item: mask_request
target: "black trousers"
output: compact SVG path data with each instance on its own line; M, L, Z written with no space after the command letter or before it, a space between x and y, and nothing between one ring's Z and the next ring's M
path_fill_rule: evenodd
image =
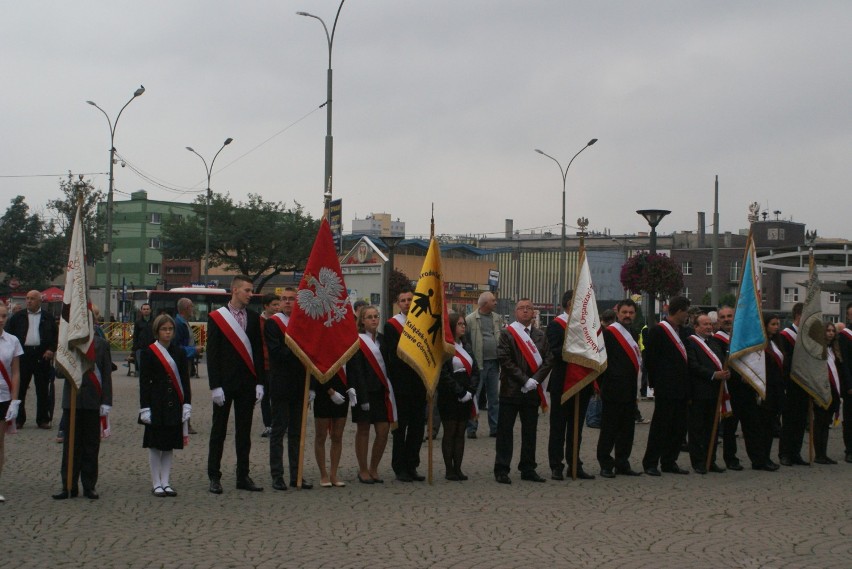
M808 418L808 405L809 395L797 384L791 380L786 383L786 400L782 415L782 422L781 435L779 443L779 458L784 457L792 458L800 457L806 425Z
M563 459L570 472L573 465L573 437L575 406L575 398L579 397L578 430L578 469L583 463L579 456L579 451L581 446L583 428L588 405L593 392L593 386L589 384L577 394L563 404L560 404L559 399L551 400L550 417L550 429L548 441L548 457L551 470L563 469Z
M392 457L391 462L393 471L397 474L412 473L417 469L420 463L420 452L425 432L426 410L425 390L422 396L409 393L397 398L398 425L392 434Z
M662 399L656 396L654 411L650 427L646 450L643 460L643 469L660 466L664 468L671 468L676 464L682 442L687 431L688 415L687 401L682 399Z
M220 480L222 474L220 469L231 406L234 406L235 443L237 463L236 476L238 481L249 475L249 459L251 447L251 432L253 412L256 398L253 385L231 396L226 394L224 406L213 405L213 416L210 436L208 456L208 477L212 480Z
M767 462L770 456L769 450L772 440L772 427L775 413L758 405L756 393L752 392L752 396L742 398L739 403L739 408L735 407L735 414L739 419L741 425L746 452L752 465L761 466ZM725 444L724 451L726 464L729 464L728 449L727 442L723 440Z
M530 473L536 470L535 452L537 432L538 406L528 403L519 403L500 398L497 428L496 447L496 455L494 469L495 475L510 473L513 451L514 426L516 418L520 417L521 427L521 449L518 470L522 473Z
M846 455L852 454L852 395L847 394L843 398L842 412L843 438Z
M24 354L20 359L20 373L19 396L20 404L18 416L16 420L18 427L22 427L26 421L26 396L32 379L34 380L36 395L36 424L41 425L51 424L55 404L54 385L54 379L55 375L50 360L46 360L38 356L34 348L24 347Z
M700 399L691 401L688 417L688 440L690 460L693 467L703 467L706 461L708 450L712 445L711 458L711 465L716 459L716 437L711 441L712 428L715 417L715 399Z
M72 479L71 487L67 488L69 437L67 432L64 440L63 447L61 468L62 488L69 491L77 490L78 480L82 481L83 490L94 490L97 483L98 477L98 461L100 442L100 423L99 410L91 410L77 409L76 414Z
M832 410L826 410L818 405L814 405L813 414L814 415L813 426L814 430L813 435L814 442L815 458L827 458L827 448L829 437L829 429L835 412Z
M638 407L636 401L612 401L604 400L602 405L601 426L597 448L597 458L601 469L611 469L616 468L626 470L630 468L629 460L634 440L635 426L635 414ZM611 454L614 448L615 454L614 460Z
M289 480L294 483L297 478L303 399L298 397L293 397L288 399L271 400L271 432L269 438L270 447L269 452L270 471L273 482L277 479L284 477L284 467L283 462L284 446L283 442L285 431L287 435L287 447L290 472Z

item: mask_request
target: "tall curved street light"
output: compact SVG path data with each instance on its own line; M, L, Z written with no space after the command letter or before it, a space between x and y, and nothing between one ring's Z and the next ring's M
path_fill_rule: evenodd
M204 165L207 178L206 203L205 230L204 278L205 287L209 282L209 242L210 210L212 196L211 185L212 170L216 159L221 151L228 145L233 142L233 138L228 137L223 144L213 157L209 166L203 156L196 151L191 147L187 146L186 149L199 157L202 161Z
M557 159L539 149L535 149L535 152L547 157L556 162L563 180L562 197L562 215L560 265L559 286L559 290L557 294L557 305L563 293L567 290L565 281L567 276L566 221L566 188L567 174L570 167L575 158L586 149L595 144L599 139L593 138L573 156L564 170Z
M133 95L120 110L113 122L105 111L93 101L87 99L86 103L93 106L102 112L108 121L111 139L109 169L109 184L107 200L107 234L105 246L106 250L106 274L104 308L104 314L108 322L111 316L111 288L112 266L113 213L115 148L114 141L118 121L125 108L136 98L142 95L145 91L144 85L134 91Z
M327 91L327 98L325 104L327 111L327 131L325 139L325 170L323 184L323 192L325 208L325 214L328 215L330 204L332 197L332 175L333 153L332 118L332 50L334 37L337 23L343 4L345 0L341 0L333 24L331 34L321 17L302 11L296 12L297 15L313 18L319 20L324 29L327 40L328 48Z
M671 213L671 210L653 209L636 210L639 215L643 216L648 223L651 229L650 234L649 253L654 256L657 252L657 235L656 228L665 216ZM655 317L656 311L656 291L648 293L648 309L646 313L646 323L649 327L656 319Z

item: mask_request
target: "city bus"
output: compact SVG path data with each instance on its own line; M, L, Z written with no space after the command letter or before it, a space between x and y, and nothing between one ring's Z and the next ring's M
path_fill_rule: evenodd
M193 312L189 320L190 324L207 326L208 314L227 304L232 294L228 290L220 288L182 287L168 290L144 290L128 291L128 297L127 302L132 303L129 322L134 322L138 317L138 311L142 304L147 303L151 305L153 316L166 313L174 317L177 313L177 301L182 298L189 298L193 303ZM253 294L248 308L260 314L262 310L262 294Z

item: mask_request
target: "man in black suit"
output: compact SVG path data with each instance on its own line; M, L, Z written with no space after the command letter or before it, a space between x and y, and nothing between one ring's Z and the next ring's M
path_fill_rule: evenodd
M632 470L629 461L634 439L637 395L641 380L642 359L641 352L631 329L636 311L636 303L630 299L625 299L616 304L616 314L617 322L602 330L607 354L607 368L598 379L602 401L602 411L601 426L597 449L597 456L601 469L601 475L606 478L612 478L619 474L637 477L640 473ZM615 458L610 455L614 448Z
M545 333L550 351L553 365L548 387L550 395L550 428L548 442L548 457L551 470L551 479L559 481L563 480L563 459L568 466L568 473L573 472L573 436L575 403L573 397L566 402L561 402L567 365L562 357L562 353L568 316L566 312L573 296L573 290L563 293L562 302L563 313L548 324ZM582 461L579 457L579 448L582 442L582 433L584 421L590 398L594 391L593 382L589 384L574 396L579 397L577 467L577 479L594 479L593 475L589 474L584 470Z
M688 318L689 299L681 296L670 298L668 316L650 329L645 354L645 362L649 375L649 384L654 390L655 404L643 465L645 473L651 476L660 476L660 471L677 474L688 474L687 470L681 469L677 464L680 447L686 433L688 417L688 363L686 349L680 333Z
M109 344L106 340L95 335L93 342L95 350L95 368L85 373L80 386L77 390L74 455L71 488L67 487L67 474L69 443L69 436L64 437L61 468L62 490L51 497L60 500L78 496L79 489L77 485L78 479L82 482L84 497L97 500L99 496L95 488L98 478L98 460L101 435L101 417L108 416L112 406L112 383L111 374L114 369ZM70 414L72 386L66 378L63 392L62 407Z
M845 385L841 385L842 391L843 407L843 422L842 429L845 448L845 462L852 463L852 373L847 373L846 376L848 383ZM846 313L845 326L841 330L838 326L838 340L844 364L848 371L852 372L850 368L852 365L852 303L846 304Z
M297 290L292 287L286 287L281 295L279 307L280 312L266 319L264 327L265 341L269 358L269 375L268 379L271 414L271 428L269 436L270 449L269 456L272 487L277 490L286 490L287 486L284 480L283 443L285 430L288 438L288 457L290 469L290 486L296 486L297 477L304 391L305 387L305 369L300 360L285 343L286 329L296 300ZM303 479L301 489L311 489L313 485Z
M50 429L53 415L54 403L54 373L52 367L52 362L58 341L58 329L56 319L42 308L41 292L32 289L26 296L26 310L19 310L8 319L4 330L17 337L25 352L20 359L20 385L19 392L20 406L16 422L18 430L26 423L26 396L30 381L34 378L36 393L36 422L39 429Z
M520 416L521 428L521 452L518 467L523 481L546 482L536 471L535 451L537 434L538 409L542 402L543 392L539 386L551 371L552 356L544 332L532 326L535 311L529 298L521 298L515 306L515 322L500 332L497 353L500 369L500 393L494 471L496 482L503 484L512 484L509 475L513 453L514 421Z
M422 481L426 478L417 472L420 461L420 453L425 431L426 409L426 391L423 382L417 373L397 355L397 349L403 327L413 300L413 291L406 287L398 293L397 302L400 312L384 324L383 334L382 355L388 367L389 378L393 387L397 405L398 418L397 429L393 431L392 454L391 464L397 479L402 482Z
M265 377L260 321L259 314L246 309L251 299L253 287L251 279L243 274L234 277L231 286L231 299L227 305L209 314L207 348L209 385L212 392L213 416L209 446L208 462L209 492L216 494L223 493L220 468L231 405L233 404L235 413L235 441L237 460L237 490L262 491L249 476L249 458L251 446L251 429L254 404L262 399L264 392L263 384Z
M804 305L801 301L793 306L791 313L792 324L781 332L778 336L778 345L784 353L784 372L783 377L785 392L784 406L782 412L782 425L779 443L779 463L785 466L810 465L800 456L808 417L808 407L809 395L790 375L794 350Z
M730 379L730 372L724 369L725 349L712 335L713 326L709 316L701 313L695 320L695 334L691 335L686 343L687 347L690 385L690 399L688 429L689 454L693 470L699 474L707 474L706 461L715 415L720 382ZM710 472L726 471L715 463L716 449L716 437L713 437L711 455Z

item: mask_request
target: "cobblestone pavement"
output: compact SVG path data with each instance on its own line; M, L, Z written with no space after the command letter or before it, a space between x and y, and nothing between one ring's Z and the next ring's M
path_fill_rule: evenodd
M207 493L206 456L211 404L203 367L201 379L194 379L194 425L199 431L186 450L177 452L171 480L180 496L165 500L151 495L146 451L141 448L142 429L136 422L138 383L120 366L114 380L113 436L101 445L99 501L78 498L57 503L50 495L59 490L60 445L55 443L55 431L41 431L28 424L19 434L7 437L5 466L0 487L7 500L0 508L5 527L0 554L5 569L20 567L320 568L445 567L461 568L532 567L679 568L693 566L720 568L852 568L852 465L793 467L770 473L747 470L721 474L603 479L539 483L523 482L515 471L511 487L493 481L494 440L484 436L467 442L465 469L470 482L445 482L439 447L434 448L435 484L394 482L388 448L382 467L385 484L369 486L357 483L353 449L354 427L347 425L342 470L346 488L276 491L270 488L267 439L261 438L260 411L256 411L252 440L252 477L266 490L258 494L235 490L233 439L230 431L223 464L225 494L218 496ZM590 472L598 473L594 452L598 431L589 429L581 453ZM547 420L540 420L537 458L542 476L549 473L546 462ZM638 469L649 425L638 425L632 463ZM836 427L830 434L830 456L842 458L841 432ZM309 445L306 462L306 478L318 483L317 468ZM649 418L654 404L641 402L642 412Z

